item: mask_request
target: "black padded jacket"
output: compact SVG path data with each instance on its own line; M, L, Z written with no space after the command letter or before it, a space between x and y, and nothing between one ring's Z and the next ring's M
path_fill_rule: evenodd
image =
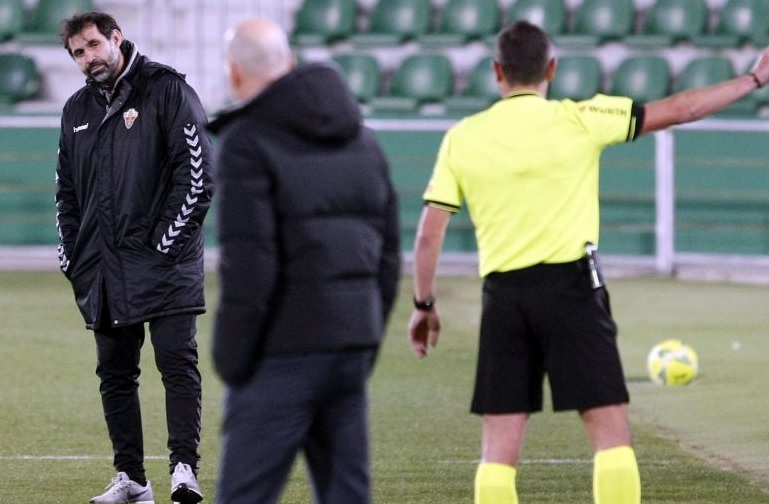
M219 137L215 174L217 189L217 230L219 235L221 298L215 320L213 350L216 370L228 385L236 385L247 380L258 366L259 356L379 347L396 294L400 265L398 206L386 159L371 131L363 126L358 104L335 69L321 64L307 64L281 78L248 103L222 114L209 126Z
M205 130L207 118L197 95L180 74L139 54L133 44L125 40L121 48L127 63L110 100L91 79L68 100L63 109L58 157L56 195L60 267L72 284L78 306L89 328L97 327L106 290L112 326L130 325L161 316L204 312L203 259L204 238L202 224L214 192L210 172L212 149Z

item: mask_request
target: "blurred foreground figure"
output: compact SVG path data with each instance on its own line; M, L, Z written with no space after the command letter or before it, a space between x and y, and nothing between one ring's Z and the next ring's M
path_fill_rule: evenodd
M396 197L389 176L389 166L371 131L362 126L358 104L335 69L320 64L295 67L285 32L272 21L258 19L246 21L226 34L227 74L238 105L212 122L210 129L220 137L216 166L218 234L221 254L220 273L221 297L215 323L213 349L216 370L228 386L224 417L222 451L217 496L219 504L277 503L298 452L305 454L317 504L365 504L371 502L366 384L394 301L399 275L399 229Z

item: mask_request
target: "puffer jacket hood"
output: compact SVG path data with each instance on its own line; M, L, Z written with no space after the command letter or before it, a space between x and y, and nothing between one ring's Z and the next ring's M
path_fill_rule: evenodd
M341 76L333 67L320 63L312 63L301 66L273 83L256 97L242 105L224 112L208 126L210 130L216 133L231 120L244 112L257 117L269 117L274 125L291 130L305 138L326 141L342 141L351 139L357 135L361 126L362 117L358 105ZM301 110L302 114L286 114L286 110Z

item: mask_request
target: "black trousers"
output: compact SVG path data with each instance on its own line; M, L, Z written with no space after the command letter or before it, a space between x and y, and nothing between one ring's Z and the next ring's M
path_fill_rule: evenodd
M96 374L101 379L100 388L104 414L114 453L114 465L117 471L126 472L132 480L145 480L143 434L139 396L140 356L145 337L144 323L112 329L107 322L94 331L97 350L97 360ZM165 390L165 400L168 437L167 445L170 451L170 472L178 462L188 464L197 472L201 424L201 378L198 368L198 352L196 338L196 315L184 314L151 319L148 324L155 355L156 366L160 372Z
M272 504L278 502L297 455L302 452L308 467L316 504L367 504L371 503L368 433L367 381L375 354L374 349L330 353L320 353L270 357L262 360L254 377L244 386L227 391L217 494L217 504Z

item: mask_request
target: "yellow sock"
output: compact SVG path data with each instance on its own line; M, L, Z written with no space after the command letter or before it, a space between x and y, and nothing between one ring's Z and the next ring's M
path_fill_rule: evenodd
M475 504L518 504L517 494L515 484L516 468L508 465L493 463L481 463L478 467L475 479Z
M595 504L639 504L641 500L641 489L640 476L634 451L630 446L622 446L600 451L595 454L593 478L593 491Z

